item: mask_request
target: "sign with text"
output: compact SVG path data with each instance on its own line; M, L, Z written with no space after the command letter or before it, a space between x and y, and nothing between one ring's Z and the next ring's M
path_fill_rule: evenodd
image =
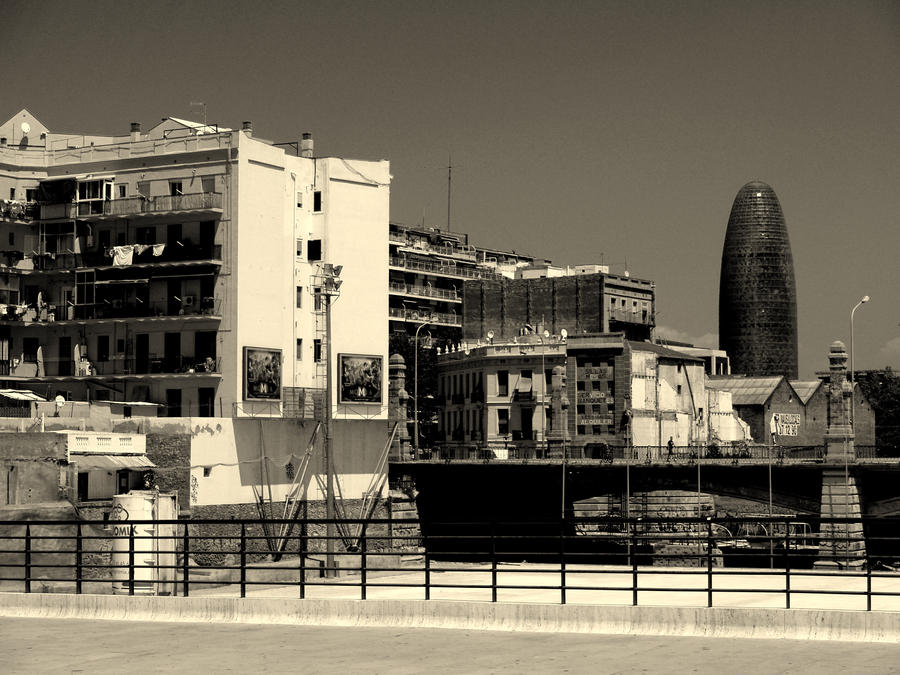
M796 413L773 413L770 430L772 434L779 436L797 436L800 423L800 415Z

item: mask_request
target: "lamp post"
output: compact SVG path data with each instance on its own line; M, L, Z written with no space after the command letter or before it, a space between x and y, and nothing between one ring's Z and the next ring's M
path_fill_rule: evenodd
M331 310L332 300L340 295L340 287L343 282L339 278L343 266L327 263L322 265L321 271L315 281L319 287L324 307L326 321L325 340L326 381L324 421L324 459L326 478L326 566L326 576L333 577L337 575L335 567L335 525L334 480L332 442L332 399L333 395L332 366L332 351Z
M414 431L413 446L415 457L418 458L419 454L419 438L418 415L418 340L421 329L429 323L429 318L418 325L415 332L414 345L414 394L413 398L414 410Z
M854 364L854 315L856 310L863 304L870 300L869 296L865 295L860 300L852 309L850 313L850 374L851 396L851 403L850 416L851 428L855 430L854 426L855 418L855 396L854 385L855 381Z

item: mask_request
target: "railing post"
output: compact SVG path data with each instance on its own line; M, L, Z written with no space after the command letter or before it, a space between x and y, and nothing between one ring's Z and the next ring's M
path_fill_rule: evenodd
M305 593L306 561L307 539L306 523L304 522L301 528L299 540L299 582L299 595L300 599L305 599Z
M366 585L367 579L366 575L367 567L367 535L365 523L363 522L360 543L360 569L361 591L361 600L366 600Z
M634 606L638 606L638 575L637 552L637 530L642 518L639 518L632 522L631 551L632 575L632 590L633 596L632 601Z
M713 558L712 554L713 546L712 519L707 516L707 604L708 607L713 607Z
M128 579L129 595L134 596L135 574L135 527L133 524L129 524L129 546Z
M790 570L790 558L789 554L790 540L790 528L789 523L786 523L785 533L784 552L785 582L785 591L786 609L791 609Z
M183 532L183 558L182 563L183 585L183 597L189 597L189 573L190 567L189 563L190 547L189 525L185 521Z
M427 547L424 554L424 573L425 595L425 600L430 600L431 580L431 567L430 558Z
M561 604L566 604L566 568L565 545L566 523L565 519L560 520L560 582Z
M31 593L31 537L30 524L26 524L25 537L24 544L25 568L24 572L25 576L24 580L25 584L25 593Z
M81 522L76 523L76 571L76 594L82 594L82 551L83 547L82 538L82 531Z
M246 595L246 523L242 522L241 524L240 545L240 597L245 599Z
M496 543L496 529L495 524L492 520L490 534L491 546L491 589L492 591L491 602L497 602L497 566Z
M872 572L871 561L869 556L870 540L868 536L869 532L865 522L863 522L863 535L866 542L865 554L866 576L866 611L872 611Z

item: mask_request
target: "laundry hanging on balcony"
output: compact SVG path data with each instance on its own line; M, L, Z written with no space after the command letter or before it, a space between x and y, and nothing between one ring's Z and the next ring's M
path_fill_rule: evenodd
M126 245L112 247L111 251L114 266L127 266L132 264L135 246L133 245Z
M153 251L152 254L155 258L161 256L165 249L166 245L164 244L157 244L152 246Z

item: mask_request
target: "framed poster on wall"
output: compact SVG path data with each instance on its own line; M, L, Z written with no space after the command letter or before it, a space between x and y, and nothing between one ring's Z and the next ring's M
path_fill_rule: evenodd
M373 355L339 354L339 403L363 403L380 404L383 400L382 392L383 370L382 357Z
M244 347L244 400L281 400L282 363L282 353L280 349L275 349L255 347Z

